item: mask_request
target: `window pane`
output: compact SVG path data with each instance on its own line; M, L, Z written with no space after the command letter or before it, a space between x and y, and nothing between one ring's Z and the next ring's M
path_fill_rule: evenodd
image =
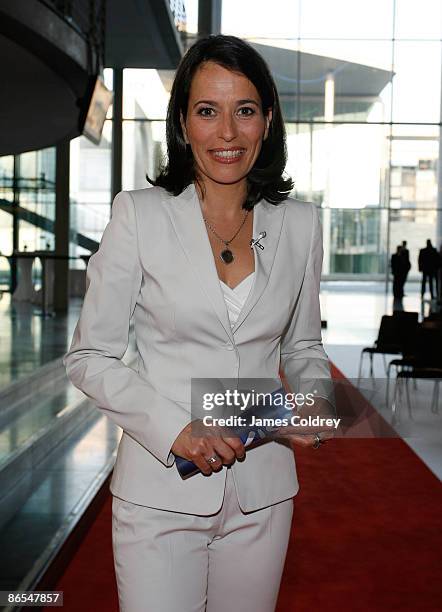
M441 42L410 42L396 41L394 52L393 105L393 115L391 119L395 122L438 123L440 119L441 54Z
M333 41L315 40L316 41L301 41L300 70L300 120L323 120L381 122L390 121L392 66L392 42Z
M45 218L53 222L47 224L47 227L41 227L22 219L19 220L19 251L50 250L54 250L55 246L55 237L53 233L53 223L55 216L55 205L50 206L45 206L43 210L40 209L40 214L43 214Z
M70 206L70 225L71 229L70 256L78 256L90 253L97 250L104 229L110 217L111 207L111 148L112 132L111 121L107 120L104 125L100 145L93 144L86 138L82 136L71 141ZM84 269L83 261L70 261L70 268Z
M350 0L301 0L300 34L302 38L308 37L329 38L379 38L388 39L393 37L393 0L370 0L370 2Z
M17 168L19 173L17 180L18 190L17 195L20 206L25 210L19 220L18 226L19 232L19 250L53 250L55 246L54 228L55 214L55 147L29 152L19 155Z
M401 0L396 2L395 34L395 38L438 39L442 38L442 4L441 0L406 1Z
M376 207L386 204L386 180L388 164L389 138L390 126L360 124L322 125L287 125L288 160L287 171L295 181L295 192L298 197L319 203L334 208L355 208Z
M12 155L0 157L0 199L7 202L12 202L14 197L13 192L14 157ZM1 242L0 244L0 250L1 248Z
M143 122L125 121L123 124L123 189L137 189L151 186L146 179L146 172L152 180L156 178L161 157L166 154L165 135L165 122L161 121Z
M2 255L12 255L13 220L12 215L0 209L0 251ZM10 265L6 257L0 256L0 288L4 290L9 289L10 283Z
M198 0L184 0L184 2L186 13L186 29L187 33L197 33L198 29Z
M401 244L402 240L406 240L410 255L411 269L409 275L409 279L416 279L420 278L420 274L418 270L418 259L419 249L426 247L426 240L431 239L433 246L439 247L438 241L441 238L436 236L438 216L440 219L441 211L434 210L392 210L390 213L390 255L396 251L396 246Z
M256 37L271 38L298 38L299 8L299 0L272 0L271 5L265 2L257 2L253 0L222 0L222 33L250 38Z
M168 75L164 82L161 77L162 71L158 71L154 69L125 69L123 72L123 118L128 119L143 119L147 118L154 119L165 119L167 111L167 106L169 98L169 94L165 84L170 82Z
M422 136L399 134L397 129L393 134L391 152L391 173L390 208L397 210L403 208L437 208L437 167L439 140L437 136L433 137L423 134L425 126L421 126ZM418 126L414 126L416 132Z
M369 274L380 275L385 273L386 254L387 218L388 211L384 209L365 209L361 210L347 209L321 209L324 240L324 253L323 274Z

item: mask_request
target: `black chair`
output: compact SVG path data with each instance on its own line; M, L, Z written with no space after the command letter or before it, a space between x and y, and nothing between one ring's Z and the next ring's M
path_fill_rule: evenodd
M364 355L368 354L370 359L370 376L373 377L373 358L374 354L380 354L383 356L385 372L388 374L388 370L385 358L385 354L402 354L407 341L414 332L418 324L418 312L413 312L395 311L393 315L384 315L382 317L377 339L373 346L363 348L361 352L358 376L358 385L361 377L363 360Z
M439 388L442 377L442 321L424 321L417 328L413 344L413 351L401 360L395 360L402 369L397 374L393 400L391 408L393 424L399 420L399 414L403 396L404 386L406 395L409 418L412 419L411 405L408 381L420 379L434 380L434 384L431 408L432 413L438 413Z
M387 378L386 389L386 407L389 403L389 393L391 369L392 367L396 367L396 375L401 367L402 367L415 365L417 349L416 344L416 335L419 324L418 321L418 312L398 312L397 317L400 322L398 332L401 338L402 348L402 357L391 360L387 367L386 374ZM415 384L416 389L416 381Z

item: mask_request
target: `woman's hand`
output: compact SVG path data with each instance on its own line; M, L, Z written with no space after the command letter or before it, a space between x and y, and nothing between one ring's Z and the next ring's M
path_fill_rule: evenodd
M335 437L336 429L334 425L325 425L319 426L310 426L306 425L300 426L287 425L280 428L275 432L276 436L288 440L292 446L301 446L306 447L313 446L317 440L316 433L324 441ZM322 398L316 398L314 406L306 409L301 409L297 412L301 418L310 416L312 417L319 416L325 418L334 417L334 409L326 399Z
M217 472L221 469L223 465L231 465L237 459L243 459L245 456L245 449L243 444L239 437L229 436L226 428L220 428L210 427L210 431L215 433L209 433L200 420L194 420L185 427L176 438L171 450L176 455L191 461L200 469L203 474L210 475L213 471ZM207 459L214 456L218 457L216 462L208 462ZM201 433L204 435L197 435Z

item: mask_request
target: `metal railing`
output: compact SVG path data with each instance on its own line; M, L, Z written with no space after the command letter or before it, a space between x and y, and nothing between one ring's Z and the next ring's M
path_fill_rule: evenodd
M93 68L95 72L99 73L104 66L105 50L106 1L107 0L38 0L43 4L49 7L68 23L74 29L88 41L95 54L97 65Z

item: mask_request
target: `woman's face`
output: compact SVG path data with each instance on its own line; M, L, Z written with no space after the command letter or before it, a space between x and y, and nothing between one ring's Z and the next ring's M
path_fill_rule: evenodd
M232 72L209 60L201 65L195 74L190 87L187 116L185 123L181 115L181 123L185 140L190 144L195 161L197 174L204 182L208 180L223 184L230 184L243 181L252 168L260 152L263 140L267 138L269 125L272 117L271 108L265 117L261 108L261 100L257 90L251 81L243 75Z

